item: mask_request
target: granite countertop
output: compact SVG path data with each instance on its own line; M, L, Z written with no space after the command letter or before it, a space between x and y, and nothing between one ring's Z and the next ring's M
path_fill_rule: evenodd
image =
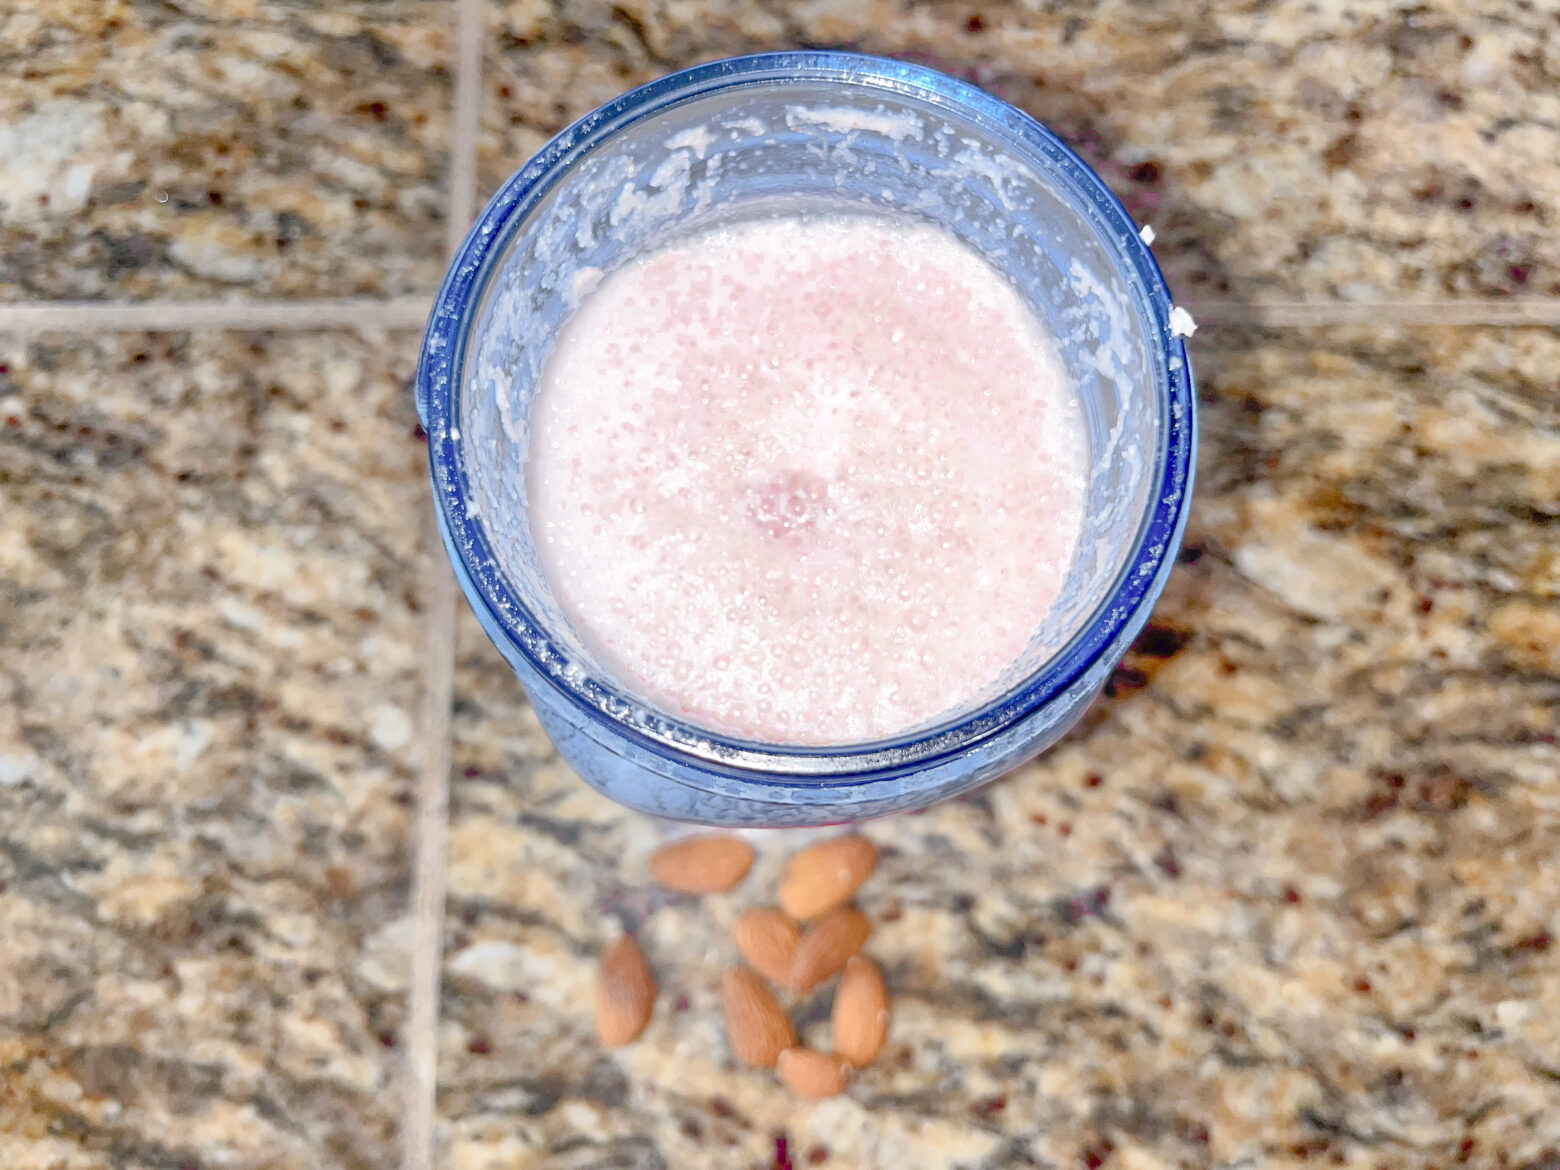
M1053 752L970 798L864 826L884 858L861 898L896 1007L888 1049L841 1099L801 1105L726 1051L716 1001L734 915L761 899L798 834L758 833L759 871L737 892L696 902L651 888L644 860L670 830L598 798L557 759L507 668L463 612L457 650L448 910L439 1044L438 1163L442 1170L1121 1167L1321 1165L1552 1170L1560 1154L1560 330L1538 326L1401 327L1362 303L1350 324L1266 329L1207 318L1192 343L1204 425L1197 500L1180 565L1151 625L1084 723ZM394 1166L405 1033L412 787L421 758L424 454L406 390L419 338L393 330L7 335L0 308L0 1162L8 1170L353 1170ZM489 190L554 130L627 86L698 59L793 45L850 45L941 64L1032 110L1078 146L1147 223L1177 295L1191 302L1458 300L1463 313L1560 292L1560 19L1542 2L1136 4L701 0L494 0L488 9L480 185ZM0 16L0 229L0 299L337 296L430 292L438 277L451 67L448 4L426 0L44 3ZM590 1023L595 955L622 928L637 930L664 989L647 1035L620 1052L600 1049ZM822 1000L797 1007L804 1035L826 1038Z
M726 931L739 909L763 900L794 834L760 835L761 871L735 894L697 901L651 893L643 866L661 831L590 794L560 764L473 622L463 631L442 1079L451 1168L498 1167L535 1150L579 1150L544 1165L757 1166L776 1164L779 1139L796 1165L945 1167L1338 1164L1547 1166L1560 1139L1560 977L1551 943L1560 922L1560 788L1555 741L1560 665L1554 506L1560 495L1560 336L1545 330L1394 331L1364 328L1198 337L1205 406L1200 496L1179 569L1149 628L1086 723L1049 755L968 799L864 826L886 857L860 901L876 927L867 949L884 964L897 1011L887 1052L842 1099L801 1108L762 1074L734 1071L719 1030L718 974L735 956ZM596 1049L588 1025L593 954L622 924L638 930L665 989L647 1037L621 1054ZM807 1036L826 1044L825 1002L801 1006Z

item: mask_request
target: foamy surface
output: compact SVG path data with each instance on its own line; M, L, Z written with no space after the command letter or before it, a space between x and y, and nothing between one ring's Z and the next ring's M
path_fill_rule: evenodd
M979 256L935 226L866 217L758 220L685 240L607 275L563 330L533 406L528 486L532 526L544 569L566 616L609 672L657 706L712 729L775 743L835 744L875 740L925 725L978 699L1009 673L1058 596L1081 529L1088 455L1081 414L1046 329L1019 294Z

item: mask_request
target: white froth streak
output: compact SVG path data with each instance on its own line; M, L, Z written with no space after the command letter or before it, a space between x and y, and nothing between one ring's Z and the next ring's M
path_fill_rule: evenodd
M1171 311L1169 317L1169 327L1172 337L1181 338L1191 337L1197 331L1197 324L1189 311L1182 306L1174 306Z
M923 123L919 117L907 111L892 112L882 108L870 111L847 107L812 107L792 106L787 108L785 118L787 125L794 129L801 125L819 126L836 133L869 132L897 141L910 138L919 140L923 134Z

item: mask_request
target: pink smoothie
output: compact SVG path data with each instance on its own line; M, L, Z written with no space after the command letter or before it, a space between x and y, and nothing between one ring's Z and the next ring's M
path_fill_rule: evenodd
M611 273L583 301L559 338L533 406L528 486L531 521L544 569L566 616L605 667L659 707L715 730L782 744L843 744L891 737L967 707L1005 681L1056 600L1080 537L1088 457L1081 413L1047 330L1020 295L979 256L936 227L884 218L760 219L682 241Z

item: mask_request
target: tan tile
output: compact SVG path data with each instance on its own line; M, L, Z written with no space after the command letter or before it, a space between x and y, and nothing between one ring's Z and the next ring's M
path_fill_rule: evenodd
M147 4L121 0L48 0L0 16L0 143L7 162L0 179L0 299L389 295L433 290L440 278L451 82L448 5L434 0L356 0L342 5L243 0L191 5Z
M601 102L667 71L725 55L800 47L844 47L919 60L981 84L1045 121L1095 166L1136 216L1159 233L1155 249L1177 295L1184 300L1398 299L1560 294L1560 252L1554 220L1560 200L1560 87L1555 86L1554 21L1548 6L1491 0L1346 6L1228 0L1212 5L1148 5L1127 0L1060 4L817 0L791 5L735 0L548 3L494 0L481 158L483 190L491 190L554 133Z
M0 343L0 927L0 1058L11 1071L0 1111L0 1161L9 1166L232 1166L242 1170L385 1166L391 1161L404 990L410 799L420 748L419 518L426 481L406 385L416 355L414 335L137 335Z
M440 1098L447 1170L514 1164L712 1167L773 1164L780 1137L792 1164L855 1168L1114 1164L1181 1166L1226 1162L1451 1165L1472 1140L1475 1159L1523 1166L1559 1144L1560 988L1550 961L1559 924L1560 684L1510 614L1530 631L1560 612L1552 533L1560 484L1560 333L1543 329L1203 331L1195 339L1204 424L1198 499L1182 563L1150 627L1086 722L1049 755L969 799L866 825L884 858L859 898L875 929L865 949L884 965L896 1012L885 1054L837 1101L801 1104L729 1056L719 1021L718 974L737 958L728 927L742 908L771 901L780 858L799 838L759 833L755 872L735 893L694 901L649 887L644 860L666 828L612 807L559 765L503 662L465 618L457 678L453 843ZM637 931L661 983L654 1022L634 1046L606 1053L593 1042L590 981L598 948L624 926ZM827 1044L826 993L796 1006L810 1042Z

